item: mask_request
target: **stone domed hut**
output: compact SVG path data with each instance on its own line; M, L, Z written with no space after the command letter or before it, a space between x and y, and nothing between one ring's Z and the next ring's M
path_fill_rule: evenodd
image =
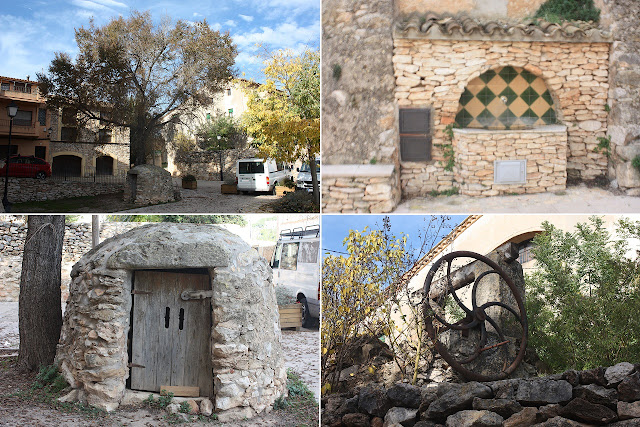
M75 265L71 273L72 279L56 360L64 376L73 388L74 397L104 410L113 410L122 403L127 390L159 392L161 386L198 387L200 397L207 397L213 402L215 411L226 420L248 418L269 409L275 400L286 391L286 371L283 364L278 313L271 270L266 261L237 236L217 226L188 224L155 224L140 227L105 241L89 252Z

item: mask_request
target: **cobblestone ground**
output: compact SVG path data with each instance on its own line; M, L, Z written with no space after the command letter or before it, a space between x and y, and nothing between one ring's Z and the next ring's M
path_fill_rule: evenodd
M640 213L640 197L620 195L602 188L589 188L584 185L570 187L564 191L553 193L546 193L522 195L487 197L473 197L461 195L415 198L403 201L396 209L394 213L496 213L587 213L591 214L602 213Z
M264 193L251 193L247 195L241 194L222 194L219 189L223 183L222 181L198 181L198 188L195 190L181 189L183 199L178 202L150 206L121 211L121 213L251 213L262 212L261 207L277 199L282 196L275 196ZM180 177L174 180L174 186L181 186Z

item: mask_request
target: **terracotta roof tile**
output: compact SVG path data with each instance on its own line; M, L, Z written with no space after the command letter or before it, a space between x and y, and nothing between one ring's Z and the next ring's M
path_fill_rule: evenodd
M401 20L395 27L395 38L418 38L448 40L542 41L573 42L612 42L611 34L598 28L591 22L564 22L560 24L551 23L543 20L515 24L499 21L491 21L482 23L472 18L464 16L442 16L430 13L425 16L414 14Z

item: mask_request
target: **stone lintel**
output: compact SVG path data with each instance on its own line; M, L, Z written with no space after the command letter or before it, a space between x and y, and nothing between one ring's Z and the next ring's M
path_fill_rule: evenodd
M391 177L395 171L395 166L390 164L379 164L374 165L368 164L344 164L342 165L323 165L322 176L323 178L360 178L383 177Z

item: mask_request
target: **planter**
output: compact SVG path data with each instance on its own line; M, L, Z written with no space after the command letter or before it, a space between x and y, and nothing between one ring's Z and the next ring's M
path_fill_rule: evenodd
M224 194L237 194L237 188L236 184L222 184L221 187L221 193Z
M288 304L290 305L279 306L279 310L280 324L281 329L290 328L295 328L296 331L300 329L302 325L302 304Z
M197 189L197 181L184 181L183 179L182 184L182 188L186 189L190 189L194 190Z
M290 193L295 191L295 188L291 188L283 186L276 186L276 195L281 196L285 194Z

